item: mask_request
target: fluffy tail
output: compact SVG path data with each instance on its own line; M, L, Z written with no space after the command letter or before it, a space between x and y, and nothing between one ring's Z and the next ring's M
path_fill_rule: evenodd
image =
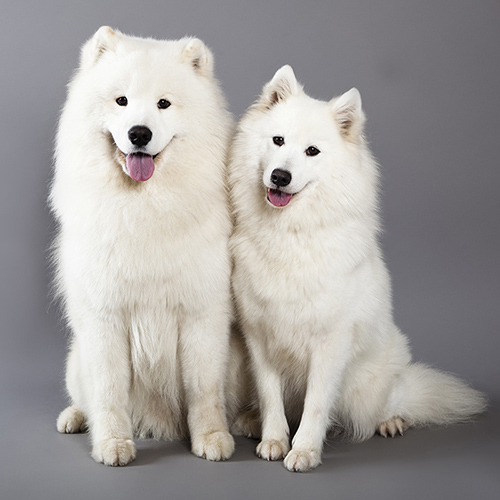
M399 394L396 415L400 416L411 426L419 426L431 424L439 424L443 425L470 420L474 416L484 411L487 406L487 400L484 394L469 387L457 377L441 372L419 363L412 363L407 366L402 375L402 381Z

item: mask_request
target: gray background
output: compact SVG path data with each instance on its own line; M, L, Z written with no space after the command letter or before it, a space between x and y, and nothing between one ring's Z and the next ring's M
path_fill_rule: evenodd
M492 1L393 0L381 1L325 0L177 1L29 1L3 2L0 23L1 90L0 279L0 495L1 499L229 498L371 498L440 498L469 499L498 498L500 389L499 347L500 303L499 267L500 163L500 2ZM328 443L322 466L307 475L289 474L280 463L265 463L252 455L256 442L238 438L235 457L225 463L208 463L189 454L187 443L140 442L137 462L123 469L106 468L91 461L87 436L60 436L55 429L55 418L65 404L62 380L67 334L48 298L47 248L54 228L45 205L56 121L65 96L65 85L77 63L79 47L102 24L112 25L127 33L174 39L189 34L199 36L214 50L216 69L234 114L239 117L280 65L290 63L310 94L326 100L355 86L360 89L368 118L367 132L383 172L384 252L393 277L395 313L399 326L410 336L415 358L458 374L489 394L493 406L476 423L441 429L412 430L403 438L388 440L376 437L363 444Z

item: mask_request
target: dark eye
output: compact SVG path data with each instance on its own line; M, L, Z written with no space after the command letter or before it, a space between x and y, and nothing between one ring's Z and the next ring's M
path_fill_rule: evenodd
M159 109L164 109L168 108L171 104L168 100L164 99L160 99L157 104L157 105Z
M127 98L125 96L121 96L116 99L116 103L120 106L127 106L128 102Z
M279 136L274 136L273 139L273 143L281 147L285 142L283 137Z
M313 146L311 146L307 148L305 152L307 156L315 156L319 154L320 152L320 150Z

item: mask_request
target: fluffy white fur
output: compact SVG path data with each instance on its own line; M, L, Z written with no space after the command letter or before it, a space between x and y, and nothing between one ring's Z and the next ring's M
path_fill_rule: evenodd
M88 427L92 438L94 460L110 465L125 465L136 457L133 436L175 439L190 436L193 454L212 460L227 459L232 453L235 445L227 429L224 389L229 350L230 298L230 262L228 243L231 225L224 182L225 161L233 124L212 71L212 54L199 39L188 38L177 41L161 41L127 36L104 26L82 48L80 67L71 81L57 136L55 172L49 201L60 227L55 247L56 283L73 334L67 364L67 387L72 405L60 414L57 425L60 432L77 432ZM140 183L131 178L125 158L136 151L154 157L155 171L150 179ZM149 143L138 148L132 144L127 132L135 125L146 126L153 132ZM162 98L172 103L166 110L157 105ZM128 105L117 105L116 98L126 96Z
M240 324L250 353L262 418L262 438L256 453L267 461L283 458L285 467L292 471L305 471L320 465L323 442L328 428L339 426L353 440L365 440L377 432L393 435L407 427L434 423L446 424L466 419L485 409L485 397L454 377L412 362L406 338L393 323L389 276L378 245L379 220L377 205L378 171L363 136L364 117L359 93L355 88L327 103L306 96L289 66L284 66L264 88L261 96L241 120L233 146L229 178L236 223L231 245L234 258L233 284ZM291 182L281 190L294 195L286 206L278 208L268 201L268 189L277 187L272 178L276 168L291 173ZM252 418L244 414L234 427L251 435ZM290 447L289 420L299 424ZM321 153L314 155L305 154L312 145ZM275 144L273 137L283 138L283 145Z

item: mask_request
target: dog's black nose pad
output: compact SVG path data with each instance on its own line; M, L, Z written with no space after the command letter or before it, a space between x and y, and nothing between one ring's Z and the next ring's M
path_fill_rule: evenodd
M278 169L274 169L271 175L271 182L277 186L277 187L281 187L286 186L291 183L292 176L290 172L285 170Z
M152 131L148 127L142 126L133 126L128 132L128 138L132 144L138 147L142 147L148 144L152 137Z

